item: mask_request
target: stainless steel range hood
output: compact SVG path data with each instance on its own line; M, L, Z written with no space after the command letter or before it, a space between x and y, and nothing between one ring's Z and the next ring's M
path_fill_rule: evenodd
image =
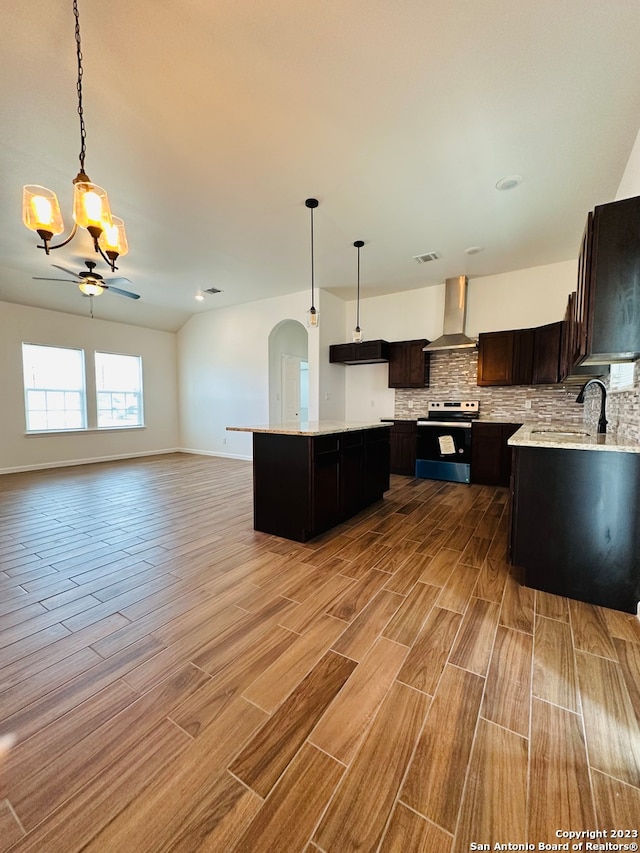
M464 276L445 279L445 302L443 335L424 347L424 352L473 348L477 346L477 341L467 336L464 332L466 316L466 306L468 279Z

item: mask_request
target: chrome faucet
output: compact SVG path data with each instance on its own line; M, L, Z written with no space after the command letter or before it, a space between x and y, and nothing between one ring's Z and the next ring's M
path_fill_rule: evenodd
M601 404L600 413L597 430L598 434L605 434L607 425L606 414L606 400L607 392L605 384L600 379L589 379L581 389L576 400L577 403L584 403L585 393L588 387L595 384L601 388Z

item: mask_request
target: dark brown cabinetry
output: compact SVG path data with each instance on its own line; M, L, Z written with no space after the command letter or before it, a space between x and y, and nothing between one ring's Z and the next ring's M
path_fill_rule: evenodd
M340 363L349 365L360 364L385 363L389 361L389 343L384 340L375 340L373 341L364 341L360 343L350 343L330 345L330 363Z
M562 321L531 329L511 330L479 334L478 372L477 385L482 386L553 384L560 382Z
M478 363L477 386L487 386L513 385L513 368L515 331L503 331L498 332L480 333L478 341Z
M415 475L417 433L417 423L413 421L394 421L391 426L390 469L391 473L411 476Z
M392 342L389 346L389 364L388 387L393 388L420 388L429 386L430 353L423 352L423 348L430 342L426 339Z
M561 356L563 323L561 321L533 329L534 337L532 372L532 379L531 384L557 384L560 380Z
M576 336L575 362L585 364L603 364L635 359L640 356L640 227L640 196L599 206L589 215L580 253L577 296L575 308Z
M508 440L521 424L474 422L472 426L472 445L471 468L470 472L471 482L476 484L508 486L510 481L511 465L511 448L507 445Z
M635 614L640 597L640 526L630 523L629 512L620 512L620 507L636 507L640 499L640 454L610 451L528 447L515 447L514 452L510 552L511 562L525 569L525 585L544 591Z
M371 503L382 498L389 486L390 430L387 426L318 436L253 433L254 504L254 529L297 541L304 542L352 516Z

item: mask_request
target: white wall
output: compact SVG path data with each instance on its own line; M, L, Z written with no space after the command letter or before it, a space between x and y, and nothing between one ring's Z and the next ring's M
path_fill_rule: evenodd
M640 194L640 130L637 136L614 200L620 200L626 198L634 197Z
M252 435L248 433L226 431L227 426L256 425L269 423L269 336L273 328L283 320L292 319L305 323L309 297L307 291L295 294L211 311L193 316L178 333L179 396L181 444L187 450L244 458L252 458ZM310 419L317 418L317 406L320 344L320 328L309 329L308 354L310 381ZM318 302L323 324L322 303Z
M0 302L0 457L0 473L11 471L175 450L179 446L176 344L176 334L8 303ZM81 348L89 352L97 350L142 356L146 428L49 435L26 435L21 346L23 342Z
M532 327L563 319L568 295L576 287L577 261L568 261L469 280L466 333L474 338L480 332ZM421 338L434 339L443 333L444 283L431 287L361 300L360 313L364 339L407 340ZM386 365L359 365L345 367L345 419L355 421L393 417L395 392L387 387L388 370ZM342 339L349 342L355 315L355 301L346 305L346 323Z

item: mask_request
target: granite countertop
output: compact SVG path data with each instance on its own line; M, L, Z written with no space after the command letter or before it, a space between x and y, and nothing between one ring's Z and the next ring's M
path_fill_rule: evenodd
M366 429L390 427L388 423L378 421L374 422L313 421L305 422L292 421L260 425L236 426L227 426L225 430L234 431L287 435L314 436L350 432Z
M629 439L618 439L614 432L601 435L586 432L581 426L554 424L528 424L521 427L508 441L508 445L512 446L588 450L640 453L640 443L634 442Z

